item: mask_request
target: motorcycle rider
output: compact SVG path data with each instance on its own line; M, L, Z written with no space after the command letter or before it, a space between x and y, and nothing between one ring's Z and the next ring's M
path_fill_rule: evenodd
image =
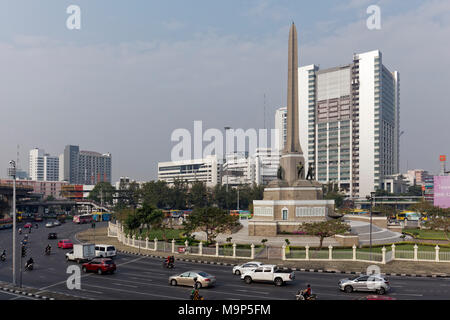
M194 282L193 288L191 292L190 299L193 300L202 300L203 298L203 297L199 295L199 291L196 284L197 282L197 277L193 278Z
M48 251L49 255L51 251L51 246L49 243L45 249L46 254Z
M5 261L6 257L6 250L3 250L2 254L1 255L1 260L4 261Z
M307 298L311 297L312 293L312 290L310 284L308 284L306 289L304 291L303 289L302 295L306 298L304 299L309 299Z
M32 266L34 262L31 256L30 258L26 263L25 268L28 269L30 265L31 266Z
M19 228L18 230L19 234L22 234L22 228Z

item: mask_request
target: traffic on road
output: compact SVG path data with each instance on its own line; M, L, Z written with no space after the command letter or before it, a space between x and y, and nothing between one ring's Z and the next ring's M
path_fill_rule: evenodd
M121 253L114 246L98 243L81 243L76 237L77 233L90 228L90 224L78 224L66 223L54 227L51 238L47 228L39 228L47 222L40 222L38 228L33 227L33 232L18 236L19 246L25 242L26 251L23 257L18 253L17 263L22 266L21 279L23 285L35 288L91 299L113 299L188 300L196 295L206 300L309 300L313 299L328 300L447 299L450 295L450 284L449 279L393 277L388 278L375 275L364 275L346 278L339 274L302 272L283 269L257 261L245 261L235 267L182 261L177 258L183 254L174 254L171 268L161 267L165 259ZM0 252L4 252L0 266L0 281L12 282L12 243L11 230L0 230ZM66 281L71 274L67 272L69 266L75 266L80 274L80 289L69 289ZM16 299L15 295L0 295L0 299ZM48 255L46 251L47 245L51 247ZM101 228L104 223L97 223Z

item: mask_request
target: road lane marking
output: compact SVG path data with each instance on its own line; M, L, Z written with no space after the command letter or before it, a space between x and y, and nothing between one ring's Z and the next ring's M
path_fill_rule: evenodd
M400 293L390 293L390 295L399 295L414 296L420 296L420 297L424 295L422 294L416 294Z
M119 286L124 286L134 288L138 288L138 286L124 284L116 283L111 283L111 284Z
M245 292L255 293L262 294L271 294L268 292L260 292L256 291L256 292L254 291L242 289L236 289L236 291Z
M92 284L83 284L84 286L88 286L96 288L112 290L129 293L145 295L151 296L162 297L169 299L186 300L186 299L176 297L172 296L168 296L156 294L145 293L136 291L132 291L121 289L108 287L91 285Z

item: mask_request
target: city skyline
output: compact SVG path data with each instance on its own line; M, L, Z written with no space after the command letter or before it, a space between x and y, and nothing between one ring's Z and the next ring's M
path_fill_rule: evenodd
M127 16L111 31L106 32L101 15L118 19L123 6L115 2L98 14L99 5L79 1L84 19L81 30L77 33L64 29L65 11L69 1L62 2L60 14L57 6L37 5L25 1L9 4L9 16L29 15L23 6L35 7L34 14L47 22L34 18L20 28L11 18L0 19L6 24L0 33L0 53L7 64L1 65L4 72L0 102L10 117L2 117L0 133L2 148L0 159L5 168L9 160L16 158L16 148L19 143L21 152L20 167L26 169L26 152L37 145L54 155L66 144L82 145L83 149L108 151L115 155L112 181L117 181L120 176L128 176L141 180L157 179L157 162L169 160L171 147L170 134L176 128L192 128L194 120L204 120L205 128L253 128L274 127L273 118L276 109L286 105L285 62L286 34L292 19L299 29L300 53L300 66L321 62L321 69L346 64L352 53L379 50L384 53L386 67L402 74L402 110L400 171L419 168L439 173L439 155L449 153L445 138L448 134L445 85L448 81L450 66L445 58L447 44L439 40L448 37L450 27L449 4L442 1L423 2L413 1L407 5L390 4L384 1L378 1L383 16L381 30L368 30L366 26L368 1L353 1L344 6L332 0L325 4L257 2L249 1L243 3L236 12L228 4L205 4L206 8L224 9L216 23L210 18L194 23L196 15L207 16L201 12L183 14L180 7L175 14L162 14L162 21L143 22L140 27ZM151 16L164 5L142 3L129 10L145 10ZM266 113L264 117L264 94L266 94ZM55 27L60 19L61 30Z

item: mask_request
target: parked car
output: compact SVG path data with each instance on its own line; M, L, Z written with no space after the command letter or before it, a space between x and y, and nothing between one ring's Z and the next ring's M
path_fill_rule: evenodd
M73 249L73 242L72 244L71 240L67 239L63 239L63 240L58 241L58 248L67 249Z
M362 275L356 277L343 279L339 281L338 285L340 290L345 292L350 293L354 291L371 291L375 292L379 295L382 295L391 289L390 288L389 281L385 278L379 275Z
M263 263L262 262L252 261L251 262L247 262L247 263L235 266L234 266L232 270L233 274L237 275L241 275L241 274L246 272L247 271L253 270L263 265Z
M194 278L197 278L195 284L197 288L208 287L214 286L216 282L216 277L202 271L189 271L169 277L169 284L173 286L181 285L183 286L187 286L194 287Z
M57 233L49 233L48 235L48 239L57 239Z
M95 245L95 253L96 257L114 257L117 255L116 248L112 245L99 244Z
M83 272L87 273L88 272L95 272L99 274L110 273L114 273L116 269L116 266L112 259L108 258L95 258L89 262L83 263L82 268Z
M267 282L272 283L278 286L282 286L282 285L292 281L295 279L295 274L290 270L286 270L280 269L275 265L263 265L255 269L247 271L241 275L241 279L245 281L247 284L251 284L253 282Z
M30 223L26 223L24 226L24 228L32 228L32 224Z

